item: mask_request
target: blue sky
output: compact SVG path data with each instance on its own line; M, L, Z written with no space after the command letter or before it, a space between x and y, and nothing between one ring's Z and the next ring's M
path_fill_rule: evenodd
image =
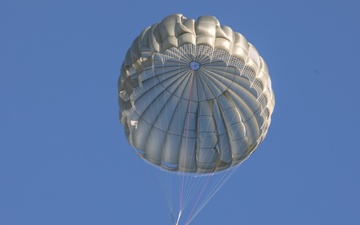
M166 204L158 195L159 190L147 172L147 168L126 142L122 127L118 121L117 82L121 64L125 54L132 41L144 28L157 22L169 14L180 13L195 19L202 15L214 15L223 24L242 34L255 46L268 65L276 98L276 104L269 133L259 148L238 170L191 224L257 225L360 224L360 152L358 143L360 121L359 90L360 21L359 4L356 0L334 1L291 1L279 0L241 1L233 0L211 1L199 0L139 1L20 1L0 0L0 225L136 225L143 224L156 225L171 224Z

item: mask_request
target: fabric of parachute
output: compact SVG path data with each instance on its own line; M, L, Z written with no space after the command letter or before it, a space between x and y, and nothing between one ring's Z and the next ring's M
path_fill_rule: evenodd
M179 171L195 173L206 173L216 171L220 171L240 163L250 155L265 137L270 124L275 101L267 66L255 48L239 33L235 32L229 27L221 25L215 17L209 16L201 16L198 20L188 19L180 14L174 14L143 30L140 35L136 38L127 52L122 66L118 84L120 116L120 121L124 128L127 139L134 148L139 156L150 163L171 171ZM199 69L191 68L190 62L198 63Z

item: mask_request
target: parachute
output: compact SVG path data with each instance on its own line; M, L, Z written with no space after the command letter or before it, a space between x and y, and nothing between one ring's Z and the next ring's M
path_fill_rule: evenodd
M201 16L197 20L189 19L180 14L174 14L143 30L133 42L125 57L118 82L118 98L120 113L120 121L123 126L128 141L139 157L152 166L168 176L175 176L179 182L175 191L179 197L178 219L173 219L175 223L179 223L179 219L184 210L184 198L187 186L191 190L196 189L195 193L189 195L193 202L186 224L188 224L194 216L223 184L233 169L249 157L264 139L270 126L275 100L268 69L265 62L252 44L247 41L244 36L223 25L213 16ZM205 195L205 191L213 177L217 177L209 191ZM189 180L203 180L198 183ZM202 204L198 202L203 197Z

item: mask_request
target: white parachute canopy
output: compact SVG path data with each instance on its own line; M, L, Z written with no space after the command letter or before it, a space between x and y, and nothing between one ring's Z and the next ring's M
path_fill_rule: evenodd
M266 136L270 123L275 101L267 66L255 48L239 33L226 26L221 25L215 17L203 16L195 20L186 18L179 13L164 18L161 22L144 29L129 49L122 65L118 85L120 120L124 128L127 139L141 158L164 173L167 180L173 176L178 182L175 192L172 186L170 191L178 194L177 218L173 221L178 223L185 206L185 193L189 195L189 202L193 201L186 224L190 223L192 219L224 182L234 167L249 157ZM192 189L193 193L187 191Z

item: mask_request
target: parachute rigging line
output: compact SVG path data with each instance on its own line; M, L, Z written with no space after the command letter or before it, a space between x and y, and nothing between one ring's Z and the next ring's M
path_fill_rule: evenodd
M187 115L186 128L189 128L190 118L190 104L192 95L192 91L193 79L194 72L192 72L190 76L191 76L190 81L190 92L189 96L190 96L188 101L187 108ZM182 173L182 179L180 193L180 204L179 209L182 209L182 200L184 189L184 179L185 173ZM185 165L184 167L186 168L187 157L187 153L188 149L187 150L189 136L188 135L189 129L186 129L186 142L185 147L186 145L185 154Z

